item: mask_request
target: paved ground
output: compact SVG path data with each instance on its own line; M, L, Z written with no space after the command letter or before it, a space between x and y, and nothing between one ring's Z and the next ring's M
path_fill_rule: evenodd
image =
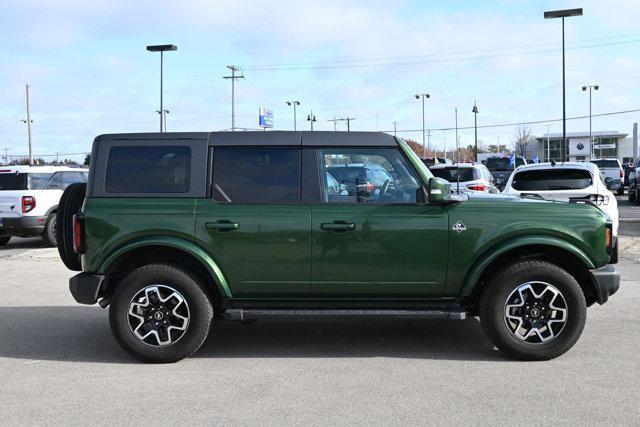
M42 248L37 239L16 239L0 252L0 425L45 424L141 424L145 423L248 424L456 424L575 424L579 423L640 424L638 397L640 386L640 327L638 311L640 304L640 252L636 222L621 225L621 268L624 279L620 290L606 305L591 307L583 337L569 353L551 362L525 363L504 359L484 338L478 320L439 322L430 321L298 322L262 321L249 326L221 322L195 357L172 365L153 366L135 363L120 350L109 332L106 309L76 305L67 291L67 280L72 274L57 260L55 249Z

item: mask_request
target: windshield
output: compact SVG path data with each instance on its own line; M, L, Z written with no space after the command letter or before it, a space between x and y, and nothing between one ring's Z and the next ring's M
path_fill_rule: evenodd
M449 167L447 168L437 168L431 169L431 171L435 177L442 178L450 182L457 182L458 178L462 182L471 181L475 180L473 168L461 168Z
M6 173L2 173L0 176L0 191L5 190L27 190L27 174Z
M486 160L486 166L490 171L505 170L513 170L514 168L512 165L510 168L510 158L506 157L500 158L496 157L492 157ZM524 160L520 157L515 157L515 165L516 167L524 165Z
M522 191L545 191L564 190L583 189L592 185L592 176L587 170L577 169L557 169L553 170L548 169L544 170L533 170L518 172L514 177L512 186L515 190Z
M591 162L595 164L600 168L618 168L620 167L617 160L592 160Z
M52 173L30 173L29 176L29 189L33 190L37 190L44 189L46 185L51 177Z

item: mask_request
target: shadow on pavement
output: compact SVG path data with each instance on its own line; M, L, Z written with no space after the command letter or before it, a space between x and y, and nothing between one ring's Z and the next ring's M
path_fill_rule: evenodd
M464 321L394 320L381 319L320 321L267 320L245 325L234 322L219 322L215 324L207 341L193 357L202 358L282 358L329 357L384 357L455 360L506 360L491 345L484 336L479 321L473 317ZM136 363L118 347L110 331L107 311L97 307L39 306L35 307L0 307L0 357L23 359L109 363Z

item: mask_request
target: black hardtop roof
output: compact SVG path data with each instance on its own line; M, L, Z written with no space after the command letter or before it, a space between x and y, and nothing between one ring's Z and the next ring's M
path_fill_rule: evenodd
M220 131L218 132L183 132L161 133L138 133L106 134L96 137L95 142L108 141L138 141L161 140L165 141L178 140L200 140L212 146L343 146L397 146L395 139L392 135L379 132L345 132L323 131Z

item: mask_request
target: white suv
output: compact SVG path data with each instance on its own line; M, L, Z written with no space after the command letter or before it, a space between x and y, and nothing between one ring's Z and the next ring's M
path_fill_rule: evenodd
M88 170L79 168L56 166L0 166L0 246L5 245L13 235L23 237L29 236L42 235L46 244L56 246L55 226L57 208L61 196L65 188L70 184L78 182L86 182Z
M511 195L530 197L552 200L572 202L590 202L610 217L613 223L612 231L615 238L618 232L618 210L616 197L607 187L600 169L595 163L581 162L565 162L563 163L547 163L531 164L518 167L509 179L503 193Z
M485 165L478 163L462 163L444 164L440 163L433 165L429 168L432 174L436 177L445 179L451 183L452 192L467 193L481 193L496 194L500 192L496 186L492 175ZM458 178L459 180L459 191L458 188Z

